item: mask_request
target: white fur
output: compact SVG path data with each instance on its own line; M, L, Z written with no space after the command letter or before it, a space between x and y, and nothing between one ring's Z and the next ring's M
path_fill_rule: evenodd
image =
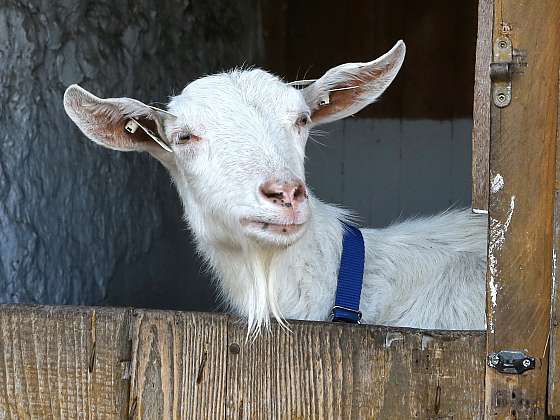
M382 229L362 229L366 247L366 263L360 308L364 323L430 329L485 329L485 311L486 219L467 210L446 212L436 216L405 221ZM269 316L277 306L277 318L316 320L328 320L334 303L343 232L340 221L345 219L345 213L312 197L312 214L307 231L298 241L287 247L272 250L248 243L237 248L214 246L199 234L195 234L201 253L205 256L217 279L223 300L231 311L248 318L251 329L268 325Z
M163 117L163 133L174 152L169 153L139 145L138 150L148 150L169 169L183 201L186 221L193 233L200 252L213 272L224 303L233 311L247 318L250 332L269 325L270 318L287 319L327 320L334 302L343 233L341 222L348 217L343 210L323 203L311 193L306 201L289 211L273 205L259 194L259 187L269 179L305 181L304 156L310 126L301 127L295 123L301 115L311 115L324 122L343 117L375 101L395 77L404 57L404 44L400 41L389 53L372 62L345 65L332 69L305 90L299 91L263 70L240 70L204 77L192 83L170 101L169 110L176 118ZM484 329L486 218L465 211L448 211L436 216L405 221L383 229L363 229L366 246L366 263L360 310L366 323L436 329ZM95 104L99 99L70 86L64 98L67 112L89 137L108 147L122 149L122 145L94 133L101 122L95 116ZM341 83L363 83L349 108L340 108L331 103L332 112L321 114L319 102ZM302 225L294 233L281 234L250 224L255 220L280 225ZM184 142L179 140L184 133L192 133L195 140ZM111 100L103 100L104 110ZM128 110L120 109L124 119Z

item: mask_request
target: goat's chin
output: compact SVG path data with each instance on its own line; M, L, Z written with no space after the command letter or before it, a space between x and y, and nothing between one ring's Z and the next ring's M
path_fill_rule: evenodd
M270 246L279 246L283 247L291 245L300 239L303 235L307 228L307 223L305 222L297 224L287 224L289 225L269 223L252 220L247 220L242 223L245 234L252 239L262 244Z

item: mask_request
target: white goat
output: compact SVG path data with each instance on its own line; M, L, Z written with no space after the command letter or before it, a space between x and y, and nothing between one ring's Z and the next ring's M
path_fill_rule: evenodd
M223 299L233 311L247 318L250 332L269 325L270 315L282 322L286 318L327 321L333 306L343 237L342 221L347 219L346 212L318 200L306 187L304 168L305 145L311 127L343 118L355 113L378 98L397 75L405 55L405 44L400 40L388 53L371 62L345 64L332 69L300 91L261 69L239 70L204 77L193 82L170 101L166 112L128 98L100 99L76 85L69 86L64 97L64 106L69 116L91 140L108 148L124 151L147 151L160 161L170 172L184 204L186 221L194 235L199 250L215 274ZM383 229L362 229L367 252L360 310L365 323L437 329L483 329L485 324L485 289L486 219L465 210L445 212L437 216L406 221Z

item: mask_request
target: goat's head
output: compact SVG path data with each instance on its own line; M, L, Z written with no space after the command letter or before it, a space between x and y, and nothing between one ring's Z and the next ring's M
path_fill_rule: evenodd
M204 77L191 83L178 95L171 99L166 112L129 98L100 99L76 85L68 87L64 97L64 106L69 116L91 140L108 148L124 151L148 151L169 169L186 204L190 223L210 241L237 243L246 237L268 245L289 245L301 236L311 215L304 170L304 151L309 132L313 126L340 119L355 113L378 98L395 77L404 59L406 45L400 40L389 52L372 62L344 64L327 71L322 77L299 90L262 70L240 70Z

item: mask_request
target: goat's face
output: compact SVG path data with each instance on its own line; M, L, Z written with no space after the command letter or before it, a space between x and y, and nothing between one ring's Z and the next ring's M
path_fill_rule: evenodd
M267 243L287 244L298 238L304 230L310 214L305 183L304 162L304 150L310 124L310 109L299 91L262 70L244 70L204 77L188 85L181 94L170 100L169 111L177 118L168 118L165 123L165 135L172 149L177 184L187 191L188 200L197 203L198 211L213 218L213 231L223 227L223 232L217 232L220 238L229 236L236 240L238 235L246 235Z
M148 151L167 167L173 176L188 209L190 222L210 240L236 242L248 237L261 243L285 246L295 241L303 234L311 216L304 170L305 145L312 126L349 116L376 100L395 77L403 61L405 52L404 42L400 41L386 54L370 63L350 63L333 68L318 80L299 90L263 70L240 70L204 77L190 84L169 103L168 111L159 110L129 98L100 99L74 84L66 90L64 102L67 113L86 135L97 143L116 150Z

